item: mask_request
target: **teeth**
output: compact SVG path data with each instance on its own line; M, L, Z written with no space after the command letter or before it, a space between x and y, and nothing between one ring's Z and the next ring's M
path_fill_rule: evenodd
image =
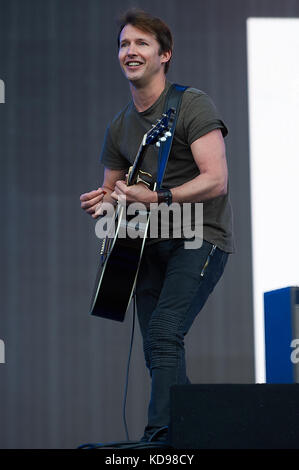
M142 65L138 62L130 62L128 63L127 64L127 65L131 66L135 66Z

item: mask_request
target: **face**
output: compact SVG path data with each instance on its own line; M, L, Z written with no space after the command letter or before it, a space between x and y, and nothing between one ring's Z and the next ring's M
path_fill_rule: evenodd
M170 57L170 52L159 54L160 46L154 35L138 29L128 23L123 29L120 36L119 59L120 65L125 75L130 82L134 84L145 85L149 83L151 79L157 75L164 76L164 63L168 61Z

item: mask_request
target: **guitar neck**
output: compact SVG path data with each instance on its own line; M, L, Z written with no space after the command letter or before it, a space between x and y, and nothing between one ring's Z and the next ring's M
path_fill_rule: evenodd
M128 186L133 185L136 183L137 178L138 174L138 170L139 170L143 162L148 146L145 146L142 141L136 156L132 167L128 178L127 184Z

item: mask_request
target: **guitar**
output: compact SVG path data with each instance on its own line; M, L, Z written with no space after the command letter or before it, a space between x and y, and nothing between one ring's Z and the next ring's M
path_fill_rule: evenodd
M91 301L90 314L122 322L132 298L146 239L150 216L150 211L146 211L142 214L144 222L140 231L140 236L136 238L125 237L121 235L123 228L128 229L133 216L129 218L123 205L118 203L114 212L112 223L114 230L113 236L107 235L102 242L100 254L100 260ZM175 109L171 107L143 137L133 164L129 169L126 182L128 186L142 182L150 188L154 191L156 184L151 181L151 175L140 169L147 150L151 144L160 147L160 142L164 142L171 134L170 130L174 121Z

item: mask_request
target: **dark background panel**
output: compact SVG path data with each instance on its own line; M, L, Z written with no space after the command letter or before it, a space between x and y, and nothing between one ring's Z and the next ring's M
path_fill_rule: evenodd
M194 383L254 383L254 354L251 263L249 167L246 44L246 18L250 16L299 16L298 2L289 0L269 1L205 0L123 1L89 0L0 0L0 78L5 81L6 103L0 105L1 251L1 281L0 337L5 343L6 363L0 365L0 448L72 448L83 443L125 439L122 412L124 388L132 322L132 311L123 324L88 316L88 310L96 269L99 244L94 232L94 222L80 210L79 195L101 185L102 177L99 156L106 125L129 98L128 84L119 70L116 45L117 28L115 21L118 15L132 5L139 6L164 19L173 30L175 41L174 55L169 74L170 80L200 88L212 96L230 130L226 143L230 177L230 188L235 220L236 254L231 257L224 276L186 339L189 375ZM139 329L136 327L128 390L127 419L131 438L138 438L143 431L149 394L149 380L143 362Z

